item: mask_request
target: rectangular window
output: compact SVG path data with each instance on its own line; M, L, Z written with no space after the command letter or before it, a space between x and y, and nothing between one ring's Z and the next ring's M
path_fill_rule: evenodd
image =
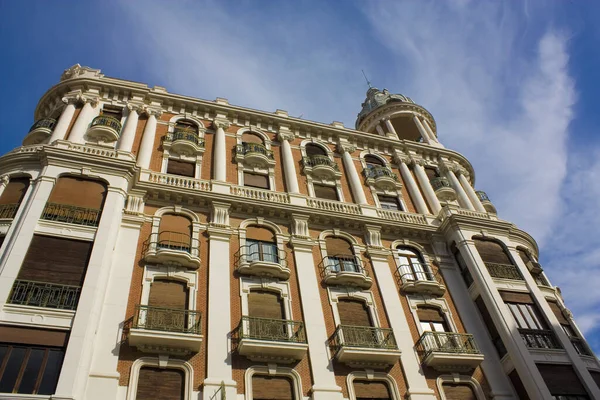
M584 400L589 398L585 389L571 365L536 364L540 373L550 392L554 399L561 400Z
M269 183L269 179L268 175L263 175L246 172L244 172L244 186L251 187L259 188L268 190L270 188Z
M382 209L393 210L403 211L400 203L398 200L398 198L393 196L377 195L380 205Z
M189 177L195 177L195 164L190 162L181 161L173 159L169 159L167 166L167 173L177 175Z
M337 190L338 189L334 186L328 186L317 184L313 184L314 191L315 193L315 197L324 199L331 200L339 201Z
M247 252L247 257L248 261L263 261L275 263L279 262L278 252L277 245L274 243L248 239L246 241L248 248Z

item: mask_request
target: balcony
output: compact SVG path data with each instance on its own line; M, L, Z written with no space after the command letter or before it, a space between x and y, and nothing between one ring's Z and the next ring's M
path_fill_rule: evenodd
M383 190L390 189L394 189L398 184L398 178L396 174L392 172L390 168L382 166L373 166L363 170L363 175L365 176L367 185L372 185L379 189Z
M199 137L197 133L193 130L182 129L180 128L175 128L174 131L166 134L163 139L163 149L172 150L180 154L191 156L203 151L205 146L204 143L204 139Z
M264 168L275 164L274 155L273 151L266 148L263 144L257 143L249 143L245 142L236 146L236 161L245 163L251 166L255 166Z
M314 176L318 178L331 179L341 176L341 173L338 165L335 161L331 160L329 156L323 155L311 155L313 156L304 157L302 160L303 172Z
M401 291L407 294L413 294L415 293L426 294L434 296L442 296L446 292L446 288L439 280L439 273L434 275L430 270L429 266L425 264L418 264L419 269L418 271L413 263L412 269L410 265L400 265L396 271Z
M94 118L86 134L87 138L93 141L102 142L114 142L118 140L121 129L121 122L117 119L113 117L105 115L101 115Z
M81 287L77 286L64 285L16 279L14 283L7 303L36 307L40 307L67 310L76 310L80 294Z
M367 367L384 368L397 362L400 357L401 353L397 346L395 338L392 329L360 326L339 325L330 340L330 345L334 353L336 360L355 368Z
M518 328L519 332L525 343L528 348L533 349L562 349L555 336L553 331L549 330L542 330L530 329Z
M364 289L369 289L372 284L372 280L368 275L367 271L363 268L361 260L357 256L339 255L333 256L326 256L319 265L324 283L329 285L352 286Z
M450 184L447 178L443 177L436 177L432 179L431 178L430 182L434 191L436 195L440 201L452 201L456 200L457 196L455 191Z
M14 219L15 216L19 207L19 203L16 203L12 204L4 204L0 205L0 219Z
M487 262L484 262L490 274L494 278L506 279L513 280L524 280L516 266L508 264L503 264Z
M487 195L484 191L476 191L476 194L481 202L484 208L490 213L496 214L497 212L494 206Z
M296 321L261 318L247 316L243 316L239 327L240 341L238 347L238 353L254 361L269 362L273 361L285 363L290 363L302 359L307 352L308 346L303 323Z
M456 372L466 371L474 369L485 359L479 350L472 335L471 334L440 332L424 332L415 346L423 365L433 368L439 371Z
M164 231L156 234L151 234L149 238L145 243L145 247L144 256L146 261L152 263L180 266L192 269L196 269L200 267L199 244L197 239L192 239L189 234L168 231Z
M48 139L56 125L57 121L51 118L46 118L37 121L33 124L24 140L23 141L23 145L33 145L42 143Z
M199 352L202 343L201 326L201 313L189 310L137 305L132 328L129 332L129 344L137 347L139 351L155 353L164 353L176 355L183 355Z
M570 340L573 346L579 355L584 356L594 356L593 354L588 347L584 340L578 337L570 337Z
M41 219L64 223L94 227L98 226L102 210L55 203L47 203L42 214Z
M280 252L274 243L273 248L269 249L260 248L257 246L241 246L234 256L236 270L243 275L251 275L273 277L278 279L287 280L290 275L290 271L287 267L285 252Z

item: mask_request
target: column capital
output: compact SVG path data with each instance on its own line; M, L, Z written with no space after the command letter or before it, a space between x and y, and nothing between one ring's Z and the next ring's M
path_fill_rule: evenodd
M428 165L428 163L425 159L413 157L410 157L410 161L411 165L416 166L424 167Z
M394 161L398 164L404 164L408 165L411 163L411 159L410 156L399 152L396 152L393 157Z
M229 228L229 210L231 205L227 203L214 202L210 205L212 205L211 226L216 226L225 227Z
M130 112L135 111L136 113L143 112L145 107L145 105L141 103L137 102L127 102L126 105L126 107Z
M297 214L292 214L292 234L294 237L310 239L310 235L308 225L309 216L305 215Z
M153 116L157 118L161 116L162 114L162 109L158 108L159 107L143 106L140 111L146 114L148 117Z
M224 129L224 130L228 129L231 125L231 124L228 120L218 118L220 119L215 119L212 121L212 125L214 129Z
M340 154L348 153L350 154L356 151L356 146L350 143L346 142L341 142L337 144L337 149Z
M283 130L281 126L280 125L280 129L277 135L278 140L282 142L286 141L290 142L294 140L295 136L293 132L291 131L286 127Z

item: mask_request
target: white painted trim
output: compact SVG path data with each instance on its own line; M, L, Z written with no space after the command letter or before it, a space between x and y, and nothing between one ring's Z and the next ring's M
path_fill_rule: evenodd
M459 384L465 384L470 385L478 400L485 400L486 398L479 382L470 376L455 374L451 375L441 375L437 377L436 384L440 396L440 400L447 400L442 386L444 382Z
M194 373L192 365L186 361L174 359L166 356L166 360L158 358L148 357L143 357L134 361L131 367L129 383L127 394L127 400L135 400L137 393L137 387L140 369L145 366L156 367L163 369L176 369L183 370L185 374L184 391L184 399L188 400L192 400L193 390L193 381Z
M299 400L303 399L302 383L300 374L295 369L283 367L275 364L270 364L267 366L261 366L257 365L249 367L244 374L245 386L245 394L243 398L245 400L253 400L252 383L252 378L255 374L259 375L276 376L280 376L290 378L293 384L294 398Z
M235 135L236 136L237 144L242 144L242 135L245 133L253 134L259 136L262 140L265 147L269 150L271 150L271 144L272 142L268 134L267 134L261 129L253 125L247 127L243 127L238 130Z
M346 380L349 400L356 400L356 396L353 384L354 384L354 380L363 380L375 382L385 382L387 386L392 399L390 400L401 400L402 398L395 379L386 373L380 372L375 372L371 370L367 370L364 372L352 372L347 375Z

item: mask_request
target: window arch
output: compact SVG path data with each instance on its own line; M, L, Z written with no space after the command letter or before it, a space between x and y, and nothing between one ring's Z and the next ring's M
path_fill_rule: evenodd
M398 272L402 281L409 280L428 280L428 275L430 272L428 267L425 263L422 254L417 250L413 248L404 246L396 246L396 254L398 258Z
M244 132L241 139L243 143L247 143L264 144L264 139L260 136L255 133L251 132Z
M371 327L375 325L368 306L364 300L350 297L342 297L337 299L337 305L338 313L341 325L360 326L364 326Z
M10 177L0 196L0 218L14 218L18 209L26 194L30 183L30 177L18 177Z
M186 400L191 400L193 395L193 379L194 373L193 368L190 363L170 357L159 363L159 358L143 357L134 361L131 369L129 383L127 390L127 400L147 400L159 398L164 398ZM176 371L178 372L166 373L163 376L169 380L164 381L161 379L163 374L154 375L153 373L159 371ZM157 382L164 383L169 383L169 385L159 388ZM164 393L157 391L164 390ZM183 377L183 382L179 381Z
M491 263L507 265L514 265L513 261L508 252L503 244L496 240L478 237L473 237L473 240L481 258L483 259L484 263Z
M467 400L481 400L485 399L482 388L478 381L470 376L453 374L454 375L442 375L437 378L436 384L442 400L452 400L456 399Z
M339 272L343 271L350 272L360 272L359 262L354 253L353 245L345 238L336 236L329 236L325 238L325 243L327 254L327 267L330 272Z
M328 152L320 145L313 143L309 143L305 145L306 156L308 157L317 156L323 156L327 157L328 156Z
M264 261L268 262L279 263L279 253L275 233L271 230L263 227L253 226L249 226L246 230L246 256L248 261Z
M346 381L348 389L348 396L350 400L378 399L395 400L400 400L401 398L396 382L392 377L385 373L372 371L371 373L361 372L352 372L347 375Z
M303 400L303 395L301 378L297 371L291 368L282 367L278 365L272 366L253 366L247 369L244 376L246 390L245 399L250 400ZM260 385L255 388L256 384Z
M367 154L364 158L365 163L367 168L383 167L387 164L380 158L376 156L371 154Z
M192 237L192 221L187 217L183 215L172 213L163 214L160 220L158 235L157 246L164 248L169 248L175 250L190 252L192 245L191 241Z
M420 327L423 333L428 331L435 332L447 332L452 331L449 322L448 322L444 312L438 307L430 305L421 304L417 306L417 315L419 319Z

